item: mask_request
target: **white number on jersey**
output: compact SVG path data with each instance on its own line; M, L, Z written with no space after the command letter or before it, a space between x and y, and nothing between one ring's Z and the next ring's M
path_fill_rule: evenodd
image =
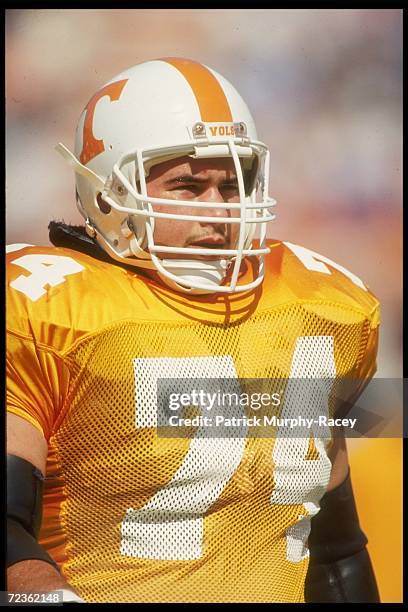
M218 498L240 464L244 451L246 436L225 439L200 436L200 427L191 443L185 459L169 483L155 494L143 508L136 510L128 509L121 526L121 554L134 557L166 560L187 560L201 558L202 552L204 514ZM237 374L231 356L209 357L175 358L147 358L134 360L137 405L136 410L136 427L154 427L157 422L157 412L156 391L158 378L182 378L237 379ZM240 393L238 388L228 390Z
M65 282L66 276L80 272L85 269L83 266L70 257L57 255L43 254L28 254L13 260L12 263L21 267L31 273L29 276L22 275L18 277L10 283L11 287L21 292L34 302L46 293L46 285L53 287ZM12 247L17 246L21 248L30 245L10 245L9 252L16 250Z
M238 467L243 457L245 446L245 437L213 439L199 436L199 427L182 464L168 484L160 490L140 509L129 508L121 525L121 555L164 560L185 560L201 558L202 553L204 514L218 498ZM317 512L319 500L329 480L331 465L322 439L315 434L314 441L320 458L312 460L306 459L309 443L309 438L285 437L286 430L282 427L278 432L273 452L275 486L270 500L272 504L303 504L306 513L300 515L298 522L286 531L286 556L289 561L299 562L308 555L306 542L310 529L311 516ZM146 358L134 360L136 406L135 427L155 427L157 423L156 391L158 378L238 378L232 356L179 358ZM335 379L333 336L298 337L291 367L291 378L317 378L316 386L310 385L312 402L305 402L302 395L301 408L293 386L288 385L282 416L317 414L327 415L327 396L330 390L322 387L322 379ZM238 383L235 392L240 393Z
M306 541L309 534L311 517L319 511L318 503L329 481L331 464L327 455L321 431L310 430L318 455L318 459L306 459L310 440L305 434L305 428L301 430L302 437L295 437L295 430L283 426L278 429L273 451L275 485L271 498L271 503L284 504L304 504L308 515L300 515L297 523L287 530L287 557L289 561L297 562L308 556ZM328 416L328 399L336 374L333 336L306 336L297 338L285 395L285 400L280 418L296 418L300 415L306 419L317 419L319 415ZM330 440L330 432L327 427L326 434ZM315 384L309 379L316 379Z
M339 271L349 278L352 282L367 292L367 288L360 278L345 268L326 257L304 247L287 242L283 242L298 258L305 267L310 270L320 272L326 274L331 274L330 270L325 263Z

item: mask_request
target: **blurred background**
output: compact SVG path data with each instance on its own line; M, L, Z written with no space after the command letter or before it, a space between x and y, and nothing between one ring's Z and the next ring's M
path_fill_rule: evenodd
M279 201L273 237L291 241L321 253L353 271L365 281L382 302L382 323L377 376L385 379L402 377L402 206L401 202L402 92L402 12L398 9L264 9L186 9L26 10L14 9L6 11L6 103L7 243L24 242L41 245L49 244L47 226L50 219L82 224L74 202L74 173L52 148L59 140L73 149L74 133L79 115L91 96L117 72L140 62L165 56L189 57L213 67L234 84L248 104L256 120L260 139L269 144L271 153L271 194ZM369 547L378 578L383 601L401 601L401 440L349 440L350 461L361 520L369 538Z

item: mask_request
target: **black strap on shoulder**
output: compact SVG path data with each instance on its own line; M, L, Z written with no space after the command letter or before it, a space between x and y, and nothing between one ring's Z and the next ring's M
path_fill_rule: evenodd
M68 248L79 251L83 253L103 261L111 263L116 263L98 244L98 243L88 236L84 226L80 226L68 225L62 222L52 221L48 224L50 242L55 246Z
M43 560L53 565L58 569L55 563L42 547L38 544L37 540L41 525L42 515L42 497L44 476L38 469L29 462L15 455L7 455L7 563L8 567L20 561L31 559Z
M109 256L98 243L87 235L84 226L78 226L68 225L62 222L52 221L48 224L50 242L55 246L72 249L83 253L101 261L120 267L139 276L145 277L146 273L142 268L138 268L127 263L116 260Z

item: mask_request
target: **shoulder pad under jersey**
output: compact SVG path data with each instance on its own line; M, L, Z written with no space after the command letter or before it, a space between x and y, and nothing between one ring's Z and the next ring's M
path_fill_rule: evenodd
M38 343L52 347L57 350L63 350L84 334L89 333L116 321L130 317L146 317L143 294L146 290L145 282L134 273L114 264L101 261L75 250L50 246L40 247L28 245L8 245L7 253L7 330L21 334L34 336Z
M330 318L332 312L333 317L338 317L341 310L353 311L371 319L373 325L378 324L379 303L376 297L359 277L339 264L324 256L304 247L292 243L275 240L267 243L271 250L266 259L266 270L264 284L265 304L272 302L275 306L293 301L302 302L318 310L320 305L324 307L325 317Z

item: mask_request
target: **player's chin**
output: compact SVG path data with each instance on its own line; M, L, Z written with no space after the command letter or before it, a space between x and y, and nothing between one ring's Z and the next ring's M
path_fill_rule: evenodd
M224 249L228 249L230 248L229 244L223 244L222 246L218 245L211 246L209 245L189 245L189 248L194 249L201 249L205 248L208 249L212 249L216 252L214 255L208 254L192 254L188 256L188 259L195 259L203 261L214 261L222 259L226 259L229 257L226 255L223 256L222 251Z
M216 249L214 246L214 250L218 251L218 254L210 255L212 254L196 254L192 252L187 254L173 253L162 253L161 256L165 259L184 259L193 260L210 261L214 261L222 259L228 259L227 255L223 256L222 252L222 248L231 248L229 247L219 247ZM204 248L208 249L213 247L205 246L198 246L188 245L188 249L200 249Z
M228 256L226 255L223 256L221 252L218 252L218 254L210 255L212 254L199 254L195 255L195 254L188 255L188 259L206 261L214 261L222 259L228 259Z
M219 260L223 258L222 255L198 255L192 254L184 255L172 253L165 255L164 259L184 259L193 260L210 261L214 261Z
M222 255L197 255L190 258L195 259L207 261L213 261L220 260L222 257Z

